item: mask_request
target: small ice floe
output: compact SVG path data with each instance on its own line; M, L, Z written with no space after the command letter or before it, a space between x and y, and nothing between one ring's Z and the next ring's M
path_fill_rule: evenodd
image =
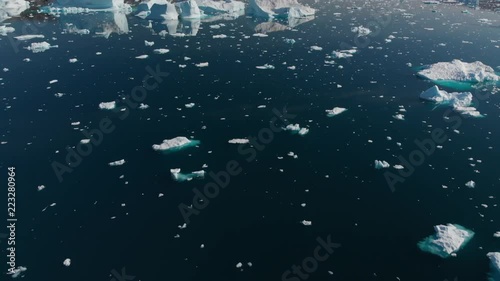
M185 137L176 137L172 139L166 139L160 144L153 144L152 148L157 151L178 150L189 147L198 145L199 141L195 140L191 140Z
M44 37L44 35L23 35L14 37L16 40L22 41L26 41L34 39L43 39Z
M212 38L215 39L224 39L228 37L228 36L224 34L221 34L217 35L213 35Z
M189 108L193 108L195 105L195 103L189 103L184 105L186 106L184 107Z
M171 51L169 49L161 48L160 48L158 49L153 50L153 53L156 54L165 54Z
M52 48L56 48L59 46L55 45L53 46L51 45L47 42L40 42L36 43L30 43L32 44L28 47L25 48L35 53L39 53L44 52Z
M190 181L194 179L202 179L205 177L205 173L206 173L204 170L196 171L191 172L186 174L182 173L180 168L176 168L174 169L170 169L171 174L173 179L179 182L188 181Z
M292 45L296 43L296 40L292 39L285 38L283 41L288 44L291 44Z
M105 110L111 110L115 108L116 106L116 101L112 101L110 102L102 102L99 104L99 108Z
M375 169L379 169L388 168L390 167L390 164L388 162L381 160L375 160L374 164L375 168Z
M249 140L245 138L240 138L242 139L235 138L237 139L232 139L228 141L228 143L233 144L245 144L249 143Z
M58 82L58 80L53 80L49 81L49 84L53 84Z
M397 164L399 165L394 165L393 168L399 170L404 169L404 166Z
M303 220L302 222L301 220L301 224L303 224L305 226L311 226L312 225L312 221Z
M54 94L54 96L59 98L65 95L64 93L58 93Z
M275 69L275 66L269 64L265 64L261 66L256 66L257 69L266 70L271 70Z
M403 118L406 117L402 114L397 114L392 117L397 120L402 120L402 121L406 120Z
M146 55L141 55L134 57L137 59L147 59L149 56L145 54Z
M8 33L11 33L15 31L15 28L8 26L4 25L0 25L0 35L3 36L7 36Z
M286 131L291 131L292 133L296 133L300 135L304 135L308 133L309 131L309 129L307 128L301 128L299 124L290 124L283 128Z
M268 37L268 35L263 33L256 33L251 36L258 37Z
M287 69L291 70L295 70L296 68L296 66L288 66Z
M208 67L209 65L209 63L207 62L204 62L200 63L194 65L199 68Z
M328 117L333 117L342 113L348 110L346 108L336 107L332 108L334 109L329 110L325 110L325 113L326 111Z
M146 47L147 46L152 46L156 43L152 42L146 40L144 42Z
M78 59L74 58L70 58L72 59L69 59L69 63L74 63L78 62Z
M359 27L354 27L350 30L353 32L358 34L356 35L359 37L366 36L372 32L370 29L362 26L357 26Z
M261 109L266 108L266 105L260 105L256 108Z
M316 46L311 46L310 49L314 51L321 51L324 49L322 47Z
M500 238L500 231L498 231L494 233L493 236L496 238Z
M500 77L495 73L493 68L478 61L470 63L463 62L457 59L456 59L451 62L440 62L426 66L418 72L419 76L435 81L443 80L446 81L450 81L469 82L476 83L490 81L499 81Z
M468 181L466 184L465 182L465 186L471 188L475 188L476 184L475 182L471 180L472 181Z
M38 191L40 191L46 188L45 187L44 185L39 185L37 188Z
M424 100L433 102L437 104L440 104L452 106L454 110L464 115L475 117L482 117L479 111L476 110L476 108L472 107L473 95L469 92L455 92L449 93L443 90L439 90L438 86L433 86L420 94L420 98Z
M418 247L423 251L431 253L439 256L443 258L446 258L450 256L456 256L456 253L468 243L472 239L475 234L474 232L456 224L449 224L445 225L438 225L434 226L436 233L426 238L418 243Z
M348 50L333 51L330 57L331 58L335 59L348 58L353 57L353 56L357 51L357 49L355 48Z
M126 163L127 162L123 159L119 160L108 163L109 166L120 166Z
M140 103L139 108L140 109L142 110L150 108L149 107L149 105L142 103Z
M292 157L295 159L299 158L298 157L298 155L293 152L290 152L286 155Z
M63 261L63 265L67 267L69 267L71 264L71 259L67 258Z
M489 280L495 281L500 280L500 252L491 252L487 253L487 256L490 260L491 266L491 270L490 277L493 277Z
M9 269L8 274L12 274L11 275L12 278L16 278L22 275L22 273L26 271L27 269L28 268L21 266L19 266L13 270L10 271Z
M88 144L90 141L90 139L83 139L79 141L81 142L80 143L84 144Z
M243 264L240 262L239 262L236 264L236 268L241 268Z

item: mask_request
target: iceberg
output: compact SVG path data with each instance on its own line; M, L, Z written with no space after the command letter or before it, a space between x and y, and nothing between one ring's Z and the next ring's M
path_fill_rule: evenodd
M10 270L9 269L8 274L11 274L12 278L16 278L22 275L27 269L27 268L22 266L18 266L18 267L12 270ZM22 277L24 277L23 275Z
M362 26L357 26L359 27L353 27L351 30L352 32L357 33L357 37L361 37L369 35L372 31L371 30L367 28Z
M233 144L245 144L249 143L249 140L245 138L246 139L232 139L228 141L228 143Z
M202 170L198 171L194 171L190 173L186 174L181 173L181 169L179 168L174 168L176 169L171 169L170 171L172 175L173 179L179 182L187 181L191 181L193 179L203 179L205 175L206 172Z
M11 33L15 31L16 30L12 27L4 25L0 26L0 35L5 36L9 33Z
M500 252L489 252L486 256L490 259L491 265L490 281L500 281Z
M230 0L196 0L198 7L206 14L217 14L224 13L233 14L237 14L245 9L245 3L240 1Z
M453 107L454 110L464 115L467 115L473 117L483 117L476 108L472 107L473 95L469 92L455 92L449 93L443 90L439 90L438 86L433 86L420 94L420 98L424 100L433 102L437 104L449 105Z
M123 159L119 160L108 163L109 166L120 166L126 163L127 162Z
M102 102L99 104L99 108L105 110L111 110L115 108L116 106L116 101L112 101L110 102Z
M197 4L194 0L186 0L188 1L177 2L175 3L175 7L176 7L180 17L184 19L198 19L202 17L203 15L202 11L200 9Z
M28 9L29 9L30 5L28 1L22 0L0 0L0 22L2 22L10 18L20 16L21 13Z
M249 7L250 13L257 17L270 18L288 17L289 18L306 18L304 17L314 16L316 10L307 6L301 4L296 0L249 0Z
M23 35L19 36L13 37L17 40L21 41L25 41L38 38L43 39L44 37L44 35Z
M158 20L177 20L179 16L175 5L171 3L166 0L151 0L149 1L145 1L140 3L137 7L137 11L136 16L143 18Z
M375 169L379 169L388 168L390 167L390 164L388 162L381 160L375 160Z
M191 140L185 137L176 137L172 139L166 139L160 144L153 144L152 148L157 151L163 151L172 150L170 151L178 150L189 147L198 145L199 141L195 140Z
M496 82L500 81L500 76L497 75L492 67L486 65L478 61L470 63L463 62L457 59L450 62L440 62L426 66L418 72L418 76L431 80L444 86L448 86L458 88L466 86L462 84L473 84L487 82Z
M446 258L450 256L456 256L456 253L461 249L472 239L475 234L474 232L456 224L449 224L445 225L438 225L434 227L436 234L430 236L418 243L418 246L422 251L431 253L439 256L443 258Z
M59 46L57 45L51 46L50 43L46 42L39 42L37 43L33 43L28 47L25 48L29 50L30 50L34 53L37 53L44 52L49 49L52 48L56 48Z
M57 0L55 5L62 7L76 7L92 9L100 10L105 9L109 9L120 8L124 6L124 0Z

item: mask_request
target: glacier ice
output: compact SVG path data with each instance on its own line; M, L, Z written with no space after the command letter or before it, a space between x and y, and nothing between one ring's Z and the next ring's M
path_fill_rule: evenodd
M476 184L475 182L471 180L472 181L468 181L465 185L467 187L471 188L475 188Z
M199 141L195 140L191 140L185 137L179 136L181 137L176 137L172 139L166 139L160 144L153 144L152 148L157 151L178 150L180 149L198 145Z
M270 70L275 69L275 66L269 64L265 64L261 66L256 66L257 69L266 70Z
M421 99L433 102L437 104L441 104L448 105L452 106L454 110L464 115L475 117L483 117L472 105L473 97L472 93L468 92L455 92L449 93L443 90L439 90L438 86L433 86L425 91L421 92L420 97Z
M186 174L181 173L181 169L179 168L173 168L175 169L170 169L173 179L179 182L187 181L191 181L193 179L203 179L205 175L206 172L202 170L198 171L194 171L190 173Z
M299 124L289 124L283 129L286 131L291 131L292 133L296 133L303 136L304 135L305 135L310 132L308 128L301 128Z
M468 63L456 59L450 62L440 62L426 66L418 72L419 76L435 81L441 81L439 80L450 81L477 83L491 81L499 81L500 77L495 73L493 68L484 64L479 61Z
M270 18L284 17L293 18L302 18L312 16L317 12L312 8L301 4L296 0L249 0L249 7L250 13L257 17Z
M11 33L15 31L16 30L12 27L5 25L1 25L0 28L0 34L1 36L5 36L9 33Z
M348 58L353 57L353 54L357 52L357 49L355 48L347 50L333 51L331 57L331 58L335 59Z
M473 237L475 233L457 224L449 224L445 225L436 225L434 228L436 232L435 234L428 237L418 243L418 247L423 251L431 253L439 256L443 258L446 258L450 256L455 256L457 252L467 244Z
M21 276L21 274L27 270L27 268L22 266L19 266L13 270L8 272L10 275L11 273L12 278L16 278L20 276Z
M353 27L351 30L352 32L357 33L357 36L360 37L366 36L370 34L372 31L369 29L365 27L361 26L356 26L358 27Z

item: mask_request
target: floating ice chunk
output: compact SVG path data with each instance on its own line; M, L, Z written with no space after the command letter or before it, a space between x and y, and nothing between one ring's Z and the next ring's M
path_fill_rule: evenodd
M241 139L232 139L228 141L228 143L233 144L244 144L249 143L249 140L245 138Z
M79 60L75 58L72 58L68 60L70 61L68 62L73 63L75 63Z
M14 37L16 40L22 41L25 41L33 39L38 39L36 38L43 39L44 37L44 35L23 35Z
M53 84L58 82L58 80L53 80L49 81L49 84Z
M181 173L181 169L179 168L174 168L176 169L171 169L170 171L172 175L173 179L179 182L188 181L190 181L194 179L203 179L205 175L206 172L202 170L198 171L194 171L190 173L186 174Z
M500 231L498 231L494 233L493 236L496 238L500 238Z
M81 142L80 143L84 144L88 144L90 141L90 139L83 139L79 141Z
M176 137L172 139L166 139L160 144L155 144L152 146L154 150L158 151L177 150L188 147L198 145L200 141L194 140L189 140L188 138L184 137Z
M201 18L203 15L202 11L199 8L195 0L188 0L186 1L178 2L174 3L178 11L180 17L186 19Z
M63 261L63 265L67 267L69 267L71 264L71 259L67 258Z
M20 16L21 13L26 10L29 9L30 5L28 1L22 0L0 0L0 22L2 22L10 18Z
M44 185L39 185L37 188L38 191L40 191L46 188L45 187Z
M200 68L204 67L208 67L209 65L209 63L207 62L203 62L201 63L195 64L195 66Z
M144 43L145 41L145 46L153 46L154 44L154 42L152 42L145 40Z
M148 58L148 55L139 55L141 56L137 56L134 58L139 59L144 59Z
M120 166L126 163L127 162L123 159L119 160L108 163L109 166Z
M490 260L491 264L491 269L490 280L492 281L496 281L500 280L500 252L489 252L487 255L487 256Z
M153 50L153 53L158 54L165 54L169 52L171 50L167 49L161 48L159 49L157 49Z
M268 37L269 35L262 33L256 33L251 36L258 37Z
M328 117L332 117L340 114L348 110L346 108L336 107L335 107L331 110L325 110L325 113L326 111Z
M55 45L53 46L51 45L47 42L40 42L36 43L30 43L32 44L28 47L25 48L35 53L45 52L45 51L50 49L51 48L56 48L59 46Z
M440 90L437 86L433 86L420 94L420 98L425 100L434 102L440 104L448 105L452 106L454 110L464 115L468 115L474 117L482 117L482 115L478 112L476 108L471 107L473 97L472 93L468 92L455 92L449 93L443 90Z
M184 105L186 106L184 107L189 108L193 108L195 105L195 103L189 103Z
M284 42L288 44L292 44L292 45L296 43L296 40L292 39L284 39Z
M499 81L500 77L495 73L493 68L478 61L470 63L463 62L457 59L456 59L451 62L441 62L426 66L426 67L418 72L418 75L431 80L442 80L466 82L476 83L490 81Z
M116 101L112 101L110 102L102 102L99 104L99 108L105 110L111 110L115 108L116 106Z
M357 52L357 49L353 48L354 49L347 50L333 51L331 57L335 59L348 58L353 57L353 54Z
M275 69L275 66L269 64L265 64L261 66L256 66L257 69L266 70L270 70Z
M357 26L359 27L354 27L350 30L353 32L358 34L356 35L359 37L366 36L372 32L371 30L367 28L362 26Z
M221 35L213 35L213 39L223 39L228 37L228 36L224 34L219 34Z
M20 276L21 274L27 270L27 268L22 266L18 266L17 268L11 271L9 269L8 274L11 274L12 278L16 278Z
M304 220L300 222L302 223L300 224L303 224L305 226L311 226L312 224L312 222L310 221Z
M139 109L143 109L142 110L149 108L149 105L142 103L141 103L139 107Z
M445 225L438 225L434 227L436 234L430 236L418 243L418 247L423 251L431 253L439 256L443 258L446 258L450 256L455 256L457 252L467 244L473 237L475 233L474 232L456 224L449 224Z
M8 26L4 25L0 25L0 35L5 36L9 33L11 33L15 31L15 28Z
M322 47L316 46L311 46L311 48L310 46L311 50L317 51L321 51L324 49Z
M388 162L381 160L382 161L378 160L375 160L375 169L379 169L388 168L390 167L390 164Z
M471 188L475 188L476 184L475 182L471 180L472 181L468 181L465 185L467 187Z
M251 14L258 17L270 18L287 16L289 18L302 18L312 16L315 14L315 9L299 4L297 0L250 0L249 5L249 9Z

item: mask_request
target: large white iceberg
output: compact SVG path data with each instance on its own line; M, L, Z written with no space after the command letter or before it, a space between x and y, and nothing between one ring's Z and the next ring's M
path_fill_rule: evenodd
M439 256L443 258L446 258L450 256L456 256L456 253L468 243L473 237L475 233L474 232L456 224L448 224L446 225L436 225L434 228L436 233L426 238L422 241L418 243L418 247L423 251L431 253Z
M18 17L23 11L28 10L30 6L28 1L22 0L0 0L0 22L2 22L10 18L14 17Z
M152 146L154 150L161 151L174 150L178 150L182 148L193 146L199 144L199 141L195 140L191 140L185 137L176 137L172 139L166 139L160 144L155 144Z
M490 280L493 281L500 281L500 252L491 252L487 254L487 256L490 260L491 264L491 268L492 270L490 274Z
M474 83L490 81L500 81L500 77L495 73L493 68L478 61L470 63L463 62L456 59L451 62L440 62L426 66L418 72L419 75L425 78L436 81L437 80L442 80Z
M203 170L198 171L194 171L190 173L187 174L181 173L181 169L179 168L174 168L176 169L171 169L170 171L172 175L173 179L179 182L188 181L190 181L194 179L203 179L205 175L206 172Z
M254 16L268 18L284 17L293 18L302 18L312 16L317 12L312 8L301 4L296 0L250 0L249 5L250 11Z
M452 106L454 110L464 115L467 115L475 117L483 117L472 105L473 97L472 93L468 92L453 92L449 93L443 90L439 90L438 86L433 86L420 94L420 98L429 101L439 104L443 104Z
M242 1L228 0L196 0L198 7L206 14L212 14L227 13L231 14L236 13L245 9L245 3L241 2Z

